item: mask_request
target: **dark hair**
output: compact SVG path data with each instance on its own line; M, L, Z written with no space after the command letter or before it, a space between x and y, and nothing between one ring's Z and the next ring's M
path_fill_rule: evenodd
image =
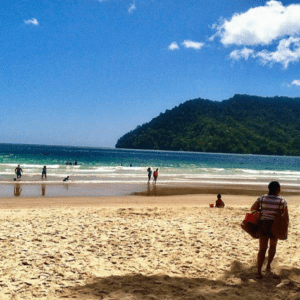
M218 193L217 198L221 198L221 194L219 194Z
M275 181L273 181L269 183L268 188L270 193L275 193L280 186L279 182Z

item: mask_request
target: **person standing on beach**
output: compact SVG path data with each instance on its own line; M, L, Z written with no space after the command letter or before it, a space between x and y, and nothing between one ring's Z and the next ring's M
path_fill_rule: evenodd
M147 169L148 175L148 184L149 184L151 179L152 173L152 171L150 167Z
M42 180L45 175L45 180L47 178L46 171L46 166L44 166L42 170Z
M24 172L23 171L21 167L19 166L21 165L18 165L15 170L16 176L17 174L17 179L20 178L21 178L22 174L20 174Z
M158 167L153 173L153 183L156 183L158 175Z
M258 260L257 264L258 269L256 277L257 279L261 279L263 277L261 272L263 264L265 259L265 255L269 244L268 259L266 270L266 272L271 272L271 264L273 260L276 253L276 248L278 239L273 235L271 230L275 217L279 211L283 211L283 214L288 222L289 218L287 205L287 201L283 197L279 195L280 191L280 184L276 181L270 182L268 187L269 193L258 198L254 204L252 205L251 210L261 211L261 216L260 220L258 224L259 232L259 245Z

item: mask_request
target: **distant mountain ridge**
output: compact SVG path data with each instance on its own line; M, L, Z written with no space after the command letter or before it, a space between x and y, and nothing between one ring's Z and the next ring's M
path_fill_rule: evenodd
M146 123L127 133L118 140L116 148L165 150L207 152L234 153L278 155L300 155L300 98L276 97L263 97L237 94L232 98L218 102L199 98L187 101L174 108L163 113Z

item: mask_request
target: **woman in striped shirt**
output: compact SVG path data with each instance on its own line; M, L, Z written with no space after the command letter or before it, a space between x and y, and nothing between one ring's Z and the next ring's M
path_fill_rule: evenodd
M288 220L288 214L287 201L283 197L279 195L280 191L280 185L277 181L273 181L268 185L269 193L258 198L254 204L252 205L251 210L261 211L261 218L259 222L259 241L258 264L258 270L256 278L260 279L263 277L261 271L265 259L265 255L268 247L268 243L270 240L269 246L267 267L266 268L266 272L271 272L271 264L273 260L276 253L276 248L278 239L272 234L271 230L275 217L279 211L283 211Z

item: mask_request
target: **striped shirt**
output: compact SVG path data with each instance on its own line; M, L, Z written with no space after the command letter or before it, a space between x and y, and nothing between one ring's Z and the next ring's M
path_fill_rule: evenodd
M287 202L284 197L283 197L279 195L269 195L267 194L262 196L257 199L261 208L262 215L261 216L261 220L274 220L279 210L284 210L287 206Z

